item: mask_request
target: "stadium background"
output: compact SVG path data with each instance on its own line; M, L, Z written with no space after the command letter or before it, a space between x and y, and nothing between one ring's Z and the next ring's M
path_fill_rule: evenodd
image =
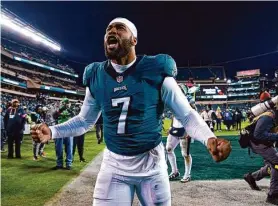
M68 97L72 103L83 100L85 89L81 83L82 69L85 65L68 58L61 45L52 38L47 36L47 32L42 32L8 9L1 5L1 106L4 110L11 99L18 98L23 106L30 112L39 104L56 107L63 97ZM259 101L258 97L262 90L267 90L273 95L277 95L277 81L278 63L276 59L275 67L271 68L267 74L261 71L258 67L245 69L234 68L233 75L226 75L227 62L222 65L209 64L204 66L188 65L178 68L178 74L177 81L191 88L195 86L200 88L194 95L199 110L203 109L207 104L212 104L213 108L230 109L238 108L247 110ZM65 185L80 174L86 165L76 162L74 164L74 169L66 174L62 171L53 171L49 169L55 164L54 144L50 142L46 149L48 157L37 162L32 162L32 143L29 135L27 134L22 145L22 160L6 160L6 153L2 153L1 170L1 192L3 205L42 205L54 197L61 189ZM262 159L253 154L249 154L247 150L242 150L237 143L237 137L238 131L224 131L216 133L232 141L233 152L227 161L219 164L214 163L208 155L204 147L199 142L194 142L191 148L193 160L192 175L193 181L201 180L240 179L244 173L258 169L262 164ZM94 130L86 135L85 152L88 159L92 159L103 149L105 145L97 145ZM183 172L183 162L179 147L176 151L179 169ZM169 127L170 120L166 118L164 125L166 132ZM248 60L255 61L256 56ZM26 131L28 134L28 125Z

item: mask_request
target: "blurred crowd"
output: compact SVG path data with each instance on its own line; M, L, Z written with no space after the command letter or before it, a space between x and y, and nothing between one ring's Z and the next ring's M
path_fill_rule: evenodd
M237 108L231 107L222 108L218 105L216 110L213 109L212 105L207 105L206 107L201 110L200 114L201 116L205 121L211 129L213 131L221 131L224 129L229 131L230 130L241 130L242 121L243 122L245 122L248 118L248 112L251 108L243 108L235 107ZM222 128L222 124L224 124L226 128Z
M10 94L2 92L1 97L1 152L6 152L5 145L7 145L7 158L12 159L13 157L21 159L21 146L24 140L24 131L35 124L46 123L49 127L59 123L62 123L79 114L82 104L81 100L73 103L67 98L64 98L60 101L54 100L50 100L48 94L38 93L35 98ZM56 165L53 169L64 169L71 170L75 152L77 150L80 162L86 162L84 155L84 146L85 136L82 135L78 137L68 137L60 139L55 139ZM44 150L47 145L33 141L33 160L37 161L41 158L46 158L47 155ZM100 144L103 140L102 118L99 119L96 125L96 135L98 139L98 144ZM66 153L64 162L64 153ZM65 167L63 166L65 161Z

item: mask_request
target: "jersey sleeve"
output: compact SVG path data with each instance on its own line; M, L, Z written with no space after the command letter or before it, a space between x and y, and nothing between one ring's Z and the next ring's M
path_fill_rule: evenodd
M166 77L163 83L162 88L162 100L172 111L176 119L179 120L184 127L188 135L194 139L199 141L205 145L207 145L207 140L212 137L216 137L205 122L196 111L192 109L187 100L185 96L179 88L174 78L170 77Z

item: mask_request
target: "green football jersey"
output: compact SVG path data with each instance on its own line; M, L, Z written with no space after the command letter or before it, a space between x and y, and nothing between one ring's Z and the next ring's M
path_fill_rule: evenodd
M156 56L138 56L135 63L123 73L117 73L109 61L91 64L86 67L83 78L85 86L88 87L92 95L100 107L103 115L104 136L106 144L109 150L118 154L130 156L139 154L150 150L157 146L161 141L162 137L161 133L162 125L162 114L164 109L164 105L161 99L161 88L165 77L173 77L177 74L176 62L168 55L161 54Z

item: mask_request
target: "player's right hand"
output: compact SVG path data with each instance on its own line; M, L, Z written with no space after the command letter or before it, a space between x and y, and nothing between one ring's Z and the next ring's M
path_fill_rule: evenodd
M45 143L51 139L51 131L49 127L44 123L40 124L38 124L31 126L31 135L34 141L37 142Z

